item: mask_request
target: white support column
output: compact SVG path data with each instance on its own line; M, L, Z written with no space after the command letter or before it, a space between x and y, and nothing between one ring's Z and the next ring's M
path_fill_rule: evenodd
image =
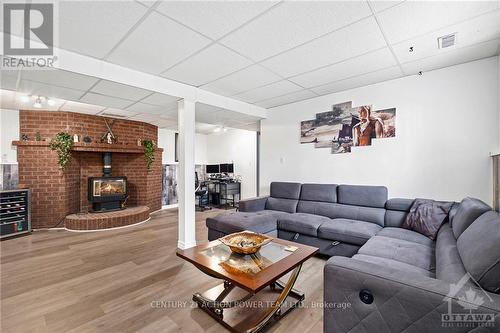
M178 219L178 248L183 249L189 248L196 245L195 230L195 102L183 99L178 102L179 151L178 198L179 198Z

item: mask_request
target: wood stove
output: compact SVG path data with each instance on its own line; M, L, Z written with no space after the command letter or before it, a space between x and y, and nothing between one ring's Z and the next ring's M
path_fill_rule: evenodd
M103 170L104 175L101 177L88 177L88 199L92 204L92 211L97 212L102 212L115 210L119 210L124 208L123 202L127 199L127 178L123 176L111 176L111 153L103 153L103 157L104 165Z

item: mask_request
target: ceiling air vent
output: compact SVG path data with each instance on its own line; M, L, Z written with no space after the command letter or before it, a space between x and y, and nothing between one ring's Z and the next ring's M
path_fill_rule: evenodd
M445 36L438 37L438 48L440 49L450 47L455 45L456 41L456 33L452 33L454 34L445 35Z

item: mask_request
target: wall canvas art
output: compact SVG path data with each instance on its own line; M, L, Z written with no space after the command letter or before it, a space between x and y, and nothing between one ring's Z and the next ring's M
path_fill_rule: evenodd
M316 114L316 118L312 120L308 120L301 122L301 132L300 143L314 143L315 148L330 148L332 153L350 153L352 146L368 146L372 144L372 139L395 137L396 130L395 125L396 110L395 108L372 111L372 105L367 105L352 107L352 102L344 102L332 106L332 110Z

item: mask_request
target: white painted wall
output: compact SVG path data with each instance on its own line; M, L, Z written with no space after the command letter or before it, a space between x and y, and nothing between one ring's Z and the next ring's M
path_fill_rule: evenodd
M418 197L448 200L460 200L466 196L474 196L492 204L492 163L488 153L497 147L499 127L499 80L498 56L425 73L421 76L412 76L332 94L296 103L269 109L268 118L262 121L261 152L261 194L268 193L270 181L287 181L382 185L388 186L390 197ZM314 118L316 113L330 110L332 104L352 100L354 105L372 104L375 109L397 107L397 138L378 140L373 146L354 148L351 154L331 154L329 149L315 149L313 144L299 144L300 121Z
M158 147L164 149L162 157L162 164L171 164L175 163L175 131L164 129L158 129ZM196 133L195 140L195 164L206 164L207 156L207 135L199 133Z
M241 188L241 196L243 199L257 196L256 195L257 184L256 179L256 132L237 129L232 129L225 132L207 135L207 164L234 163L234 174L241 177L242 181Z
M11 144L13 140L19 140L20 136L19 129L20 131L19 120L19 110L14 110L0 109L0 162L6 164L17 163L17 152L16 147Z

